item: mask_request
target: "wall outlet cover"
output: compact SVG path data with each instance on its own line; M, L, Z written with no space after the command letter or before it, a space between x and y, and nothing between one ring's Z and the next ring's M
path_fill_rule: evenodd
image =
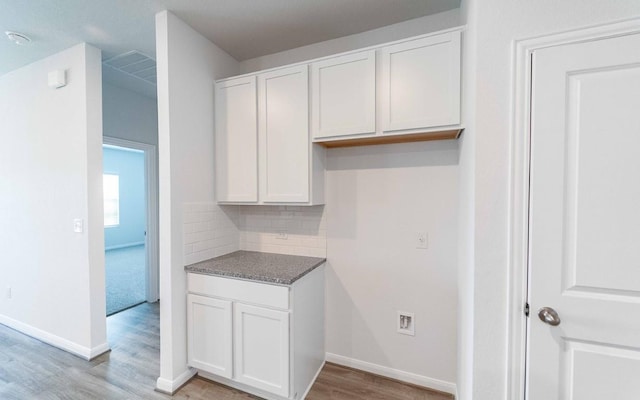
M401 311L397 311L397 332L406 335L415 336L415 317L414 313L407 312Z

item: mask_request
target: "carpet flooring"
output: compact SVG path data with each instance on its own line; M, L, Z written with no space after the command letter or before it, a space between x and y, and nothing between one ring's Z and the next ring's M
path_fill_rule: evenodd
M106 314L111 315L145 301L145 245L140 245L119 249L109 250L105 251L106 293Z

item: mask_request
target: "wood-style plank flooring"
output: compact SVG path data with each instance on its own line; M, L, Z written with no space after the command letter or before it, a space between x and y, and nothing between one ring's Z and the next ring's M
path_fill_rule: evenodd
M144 304L108 317L108 338L113 350L89 362L0 325L0 399L40 399L63 400L116 399L203 400L207 399L224 400L256 399L257 397L196 377L189 382L172 397L154 391L155 381L159 374L159 313L158 304ZM451 400L453 396L416 387L374 375L328 363L319 376L307 399L312 400L355 400L359 399L378 400Z

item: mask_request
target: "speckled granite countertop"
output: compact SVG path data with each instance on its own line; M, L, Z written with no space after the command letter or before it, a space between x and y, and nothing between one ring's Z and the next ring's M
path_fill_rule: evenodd
M279 254L248 251L238 251L197 263L185 266L185 272L207 274L284 285L290 285L326 261L325 258L308 257Z

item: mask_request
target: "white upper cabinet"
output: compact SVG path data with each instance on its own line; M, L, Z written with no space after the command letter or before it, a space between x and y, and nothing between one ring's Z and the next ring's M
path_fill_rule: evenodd
M460 124L460 31L454 31L384 47L380 50L381 62L381 118L383 132L439 127Z
M215 143L216 189L218 202L258 202L258 150L256 76L250 76L227 80L217 83L215 87Z
M215 159L217 202L222 203L249 204L285 204L308 205L324 204L324 164L325 150L321 145L312 145L309 130L309 88L308 65L273 70L260 74L222 80L216 83L216 104Z
M337 136L365 134L374 134L376 129L376 103L376 63L375 50L363 52L331 58L311 64L311 122L313 139Z
M460 115L460 90L461 78L460 29L427 35L295 65L222 80L216 83L215 96L216 115L215 150L217 202L222 203L249 204L282 204L313 205L324 204L324 176L325 148L457 138L463 128Z
M282 69L258 75L259 115L258 119L259 133L259 142L260 200L266 203L305 203L309 201L309 171L310 147L308 109L308 67L304 65L291 68Z

